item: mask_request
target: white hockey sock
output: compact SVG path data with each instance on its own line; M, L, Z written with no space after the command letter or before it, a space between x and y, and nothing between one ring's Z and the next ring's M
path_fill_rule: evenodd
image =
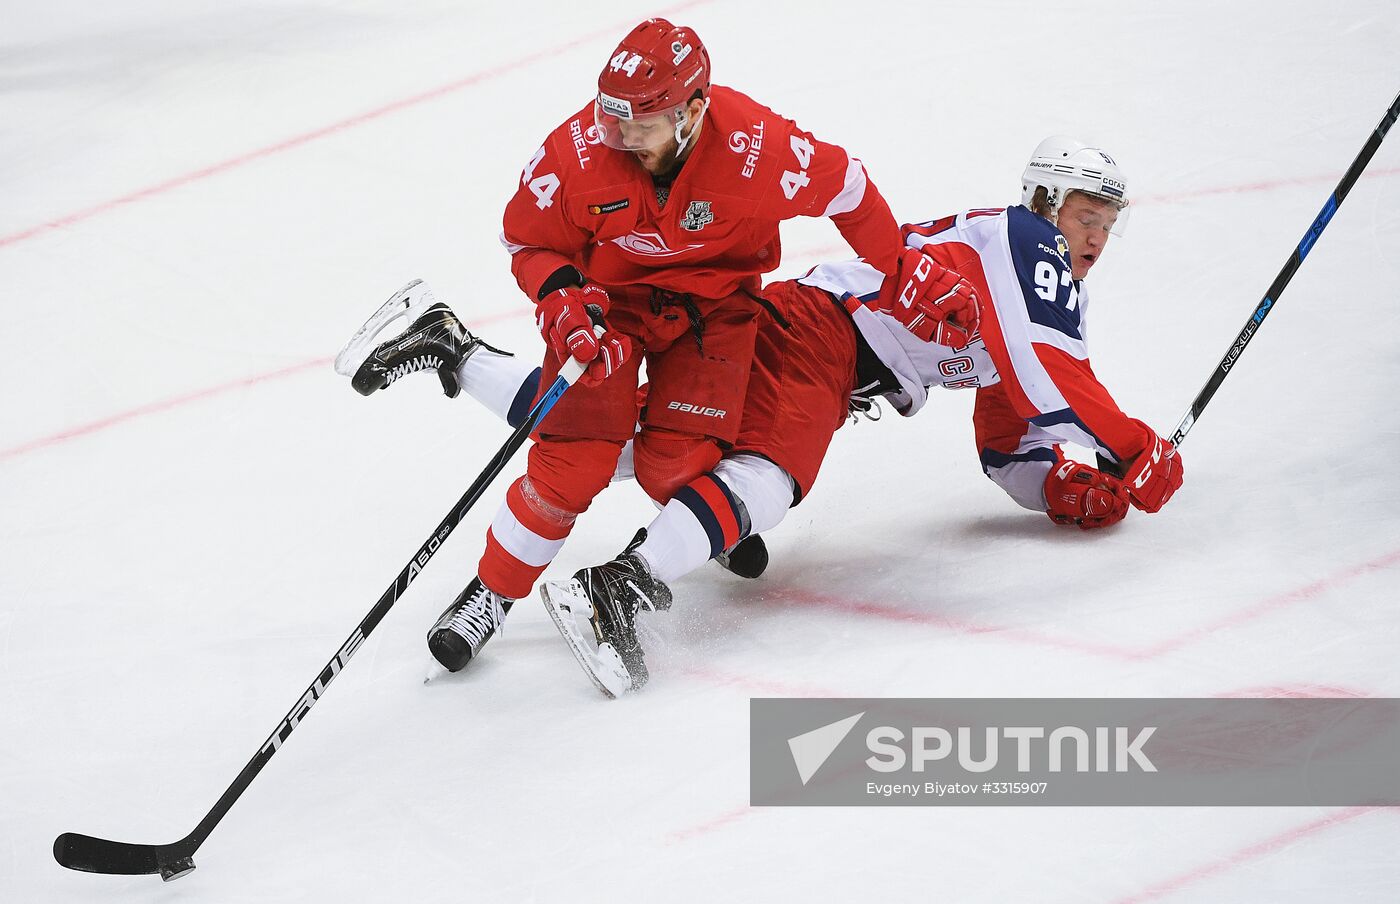
M770 530L781 522L794 499L794 483L788 474L771 461L756 455L740 454L722 460L713 471L697 479L677 493L647 528L647 538L636 550L647 563L655 577L669 583L693 570L750 534Z
M538 386L540 368L519 357L497 354L486 348L478 348L458 366L457 373L459 384L465 392L493 413L515 426L523 421L525 412L520 410L522 403L527 412Z
M538 391L541 368L526 362L517 356L500 355L481 347L461 363L457 371L459 385L467 394L513 427L522 423ZM634 477L632 450L632 440L625 444L612 481L630 480Z
M754 454L740 453L722 459L714 471L742 501L748 512L750 528L744 535L767 532L780 524L793 504L796 496L796 485L790 475L778 465L766 458Z

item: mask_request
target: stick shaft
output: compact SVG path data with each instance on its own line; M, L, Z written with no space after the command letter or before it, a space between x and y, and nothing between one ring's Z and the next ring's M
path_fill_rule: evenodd
M1373 157L1390 129L1400 117L1400 94L1395 99L1331 195L1268 289L1264 296L1195 399L1170 438L1174 445L1179 446L1254 336L1301 264L1313 247L1349 192Z
M156 872L191 857L308 713L340 671L407 589L557 401L582 372L582 366L570 359L552 384L422 546L313 681L196 827L180 841L163 845L128 844L65 832L55 841L55 857L62 866L85 871L128 874Z

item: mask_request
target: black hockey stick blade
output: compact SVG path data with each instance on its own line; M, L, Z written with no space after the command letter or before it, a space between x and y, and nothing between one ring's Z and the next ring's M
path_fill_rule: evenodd
M159 874L166 882L194 870L194 853L308 713L311 708L440 547L569 386L583 374L583 365L570 357L556 379L446 517L392 583L331 660L197 826L187 836L171 844L153 845L118 842L77 833L63 833L55 839L53 851L56 862L66 868L85 872L124 875Z
M120 875L160 874L163 880L169 881L193 870L192 850L187 852L179 844L153 845L118 842L77 833L63 833L56 838L53 850L55 859L61 866L78 871Z

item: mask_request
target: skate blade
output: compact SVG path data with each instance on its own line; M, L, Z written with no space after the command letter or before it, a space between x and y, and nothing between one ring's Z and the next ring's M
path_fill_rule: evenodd
M431 291L419 278L407 284L387 300L356 332L336 356L334 363L334 370L342 376L353 377L378 344L377 337L397 320L403 319L410 324L436 301Z
M580 628L580 621L586 621L591 614L591 605L581 591L575 589L574 582L547 582L541 585L541 597L554 624L566 641L575 658L598 690L611 699L633 688L633 681L616 650L608 643L595 644L590 633L586 636Z

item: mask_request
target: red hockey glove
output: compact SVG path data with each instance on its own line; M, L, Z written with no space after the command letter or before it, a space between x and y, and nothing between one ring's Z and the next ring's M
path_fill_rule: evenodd
M921 340L961 349L970 343L980 324L980 305L976 289L956 272L943 267L918 249L906 248L900 255L896 273L884 280L877 303L880 311L891 315Z
M585 365L599 355L599 345L587 306L596 305L601 315L605 315L610 305L610 299L604 289L590 285L585 287L567 286L545 296L537 305L537 325L548 347L562 360L571 356Z
M1123 484L1133 505L1139 509L1149 513L1154 513L1160 510L1183 483L1184 468L1180 454L1171 442L1153 434L1153 444L1129 464L1124 473Z
M605 328L605 332L596 338L599 350L597 355L584 371L578 382L582 385L589 386L597 385L617 371L630 356L632 349L631 339L626 335L610 329ZM597 322L602 323L601 316Z
M596 385L617 370L631 353L631 342L627 336L606 328L604 317L610 305L610 300L605 289L589 284L583 287L567 286L549 294L537 304L537 324L548 347L562 360L571 357L588 366L579 381L583 385ZM603 326L605 330L601 336L596 334L594 326Z
M1057 524L1077 526L1085 530L1106 527L1117 523L1126 517L1129 506L1128 492L1119 480L1092 467L1066 459L1055 467L1047 477L1044 485L1049 517Z

